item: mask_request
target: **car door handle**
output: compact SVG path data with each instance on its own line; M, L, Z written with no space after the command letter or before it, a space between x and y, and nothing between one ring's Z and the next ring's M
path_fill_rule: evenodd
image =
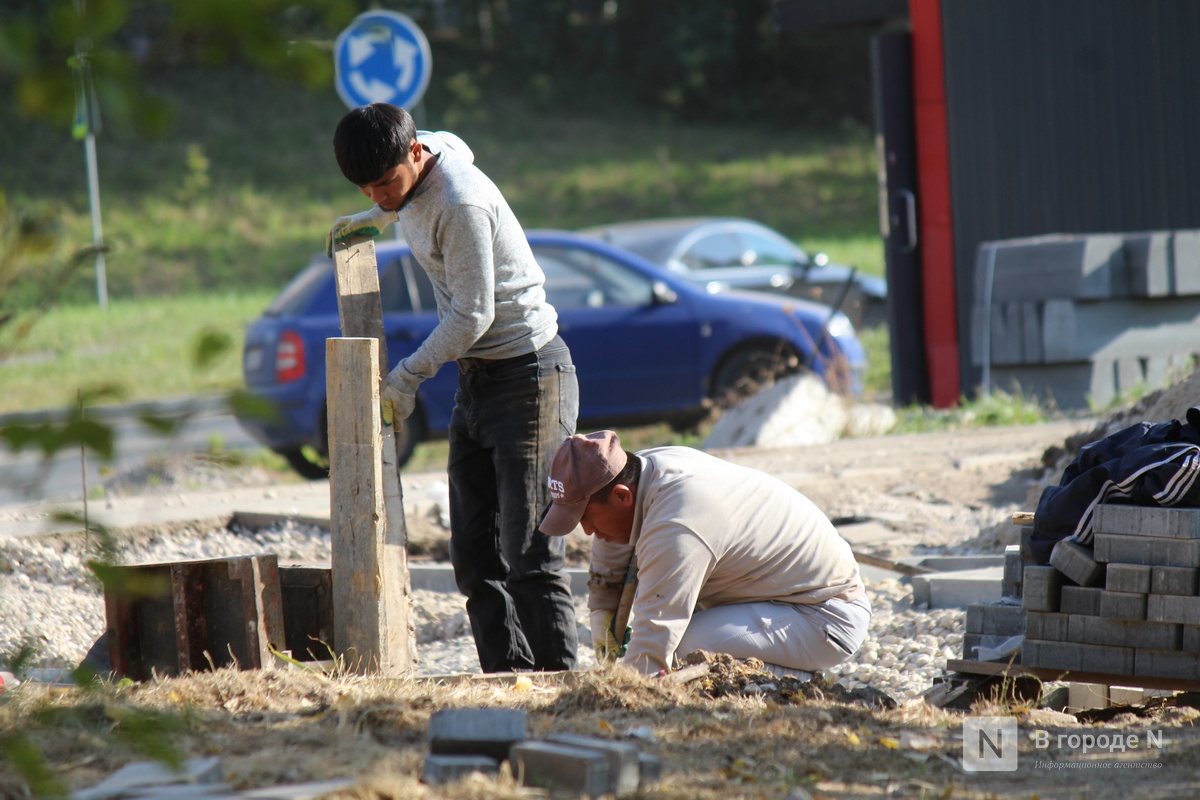
M916 202L914 193L906 189L898 190L898 193L904 202L905 208L907 239L904 252L909 253L913 252L917 247L918 243L918 232L916 212Z

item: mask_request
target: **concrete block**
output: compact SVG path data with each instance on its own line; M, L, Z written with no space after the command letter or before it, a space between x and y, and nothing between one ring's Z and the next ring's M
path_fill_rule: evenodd
M1106 564L1097 562L1091 548L1072 541L1062 540L1054 544L1049 563L1076 584L1082 586L1099 586L1105 582Z
M517 709L482 708L441 709L432 715L429 727L431 752L440 755L484 755L500 760L507 757L513 744L528 739L525 711Z
M1031 566L1024 569L1024 580L1022 600L1022 607L1028 611L1058 612L1059 608L1059 597L1062 584L1062 574L1052 566Z
M1110 591L1149 594L1150 590L1152 568L1148 565L1117 563L1108 563L1106 573L1105 588Z
M1163 622L1187 624L1195 624L1200 618L1200 597L1188 597L1176 595L1164 595L1152 594L1147 596L1146 619L1153 622Z
M1013 301L1034 301L1046 298L1080 298L1105 299L1127 295L1129 280L1123 236L1108 234L1075 235L1054 234L980 244L977 253L975 275L976 304L981 304L986 296L994 303Z
M1064 614L1075 614L1095 616L1100 616L1100 599L1103 589L1099 587L1082 587L1065 585L1061 587L1059 611Z
M1150 592L1157 594L1192 596L1197 594L1199 569L1194 568L1153 566L1151 570L1151 585Z
M1001 600L1002 566L971 569L911 576L915 605L926 605L930 608L963 608L982 602L994 603Z
M1021 559L1020 545L1010 545L1005 548L1004 565L1001 590L1002 597L1010 597L1017 598L1021 597L1024 564Z
M1025 628L1024 611L1019 605L986 605L978 604L967 607L966 632L990 635L1005 635L1009 636L1022 634Z
M1026 639L1022 654L1022 666L1100 673L1116 675L1130 675L1134 672L1134 648L1064 642L1056 642Z
M494 776L498 774L498 761L490 757L478 755L452 755L430 754L424 761L422 776L422 782L428 785L439 785L461 779L472 773L477 773Z
M1107 618L1129 620L1146 620L1147 595L1142 593L1118 592L1104 590L1101 595L1100 606L1100 618Z
M1068 640L1069 615L1062 613L1054 613L1030 611L1026 612L1025 633L1028 638L1052 641L1064 641Z
M639 788L645 788L662 780L662 762L660 758L646 753L639 753L639 767L640 773Z
M1182 680L1200 680L1200 654L1178 651L1139 649L1136 653L1134 675L1141 677L1152 677Z
M1097 561L1194 568L1200 567L1200 540L1148 536L1142 535L1097 533L1094 537L1095 557Z
M602 752L608 760L609 792L619 797L634 793L638 790L640 777L639 749L635 745L625 742L619 742L602 738L567 734L559 734L546 738L549 742Z
M1109 504L1096 505L1094 513L1093 528L1096 533L1117 534L1182 539L1200 539L1200 508L1157 507Z
M1181 230L1173 232L1172 241L1171 261L1174 275L1173 287L1175 295L1186 296L1200 294L1200 230Z
M1075 643L1157 649L1180 649L1182 640L1182 626L1174 623L1163 623L1073 615L1070 618L1067 640Z
M1092 709L1105 708L1109 705L1108 688L1105 684L1085 683L1071 681L1067 683L1069 692L1066 710L1069 713Z
M1129 288L1131 296L1150 297L1168 296L1174 293L1174 272L1172 262L1171 231L1156 231L1136 234L1127 234L1122 238L1129 274Z
M605 754L596 750L540 741L528 741L512 745L509 754L510 764L513 774L521 785L542 787L555 791L570 791L593 796L603 795L609 791L609 760Z
M1139 687L1110 686L1108 689L1110 706L1135 706L1142 705L1145 701L1146 697L1145 690ZM1136 668L1136 654L1135 656L1135 670Z

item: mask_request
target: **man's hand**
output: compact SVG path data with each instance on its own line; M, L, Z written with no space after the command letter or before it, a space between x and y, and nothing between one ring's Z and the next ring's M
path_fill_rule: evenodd
M378 237L387 226L395 223L399 217L397 212L384 209L377 204L370 209L359 214L338 218L327 235L327 256L332 257L334 244L339 243L353 237Z
M616 611L604 611L598 625L593 623L592 636L596 656L599 661L613 661L625 655L626 647L631 637L631 628L627 625L619 639L614 630Z
M413 413L415 406L415 392L405 390L405 385L397 374L397 370L393 370L385 380L380 392L381 419L385 426L399 425Z

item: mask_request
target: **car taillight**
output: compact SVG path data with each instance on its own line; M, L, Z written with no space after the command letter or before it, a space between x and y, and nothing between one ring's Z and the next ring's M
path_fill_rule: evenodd
M280 383L297 380L305 376L306 371L305 350L303 342L299 335L292 331L284 331L281 335L276 351L275 367L276 381Z

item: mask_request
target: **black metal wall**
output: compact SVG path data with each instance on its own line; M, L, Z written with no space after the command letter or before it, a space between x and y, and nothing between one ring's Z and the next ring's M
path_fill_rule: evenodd
M963 392L971 396L980 381L979 369L970 365L970 325L976 248L981 241L1049 233L1083 233L1200 228L1200 3L1195 0L942 0L958 320Z

